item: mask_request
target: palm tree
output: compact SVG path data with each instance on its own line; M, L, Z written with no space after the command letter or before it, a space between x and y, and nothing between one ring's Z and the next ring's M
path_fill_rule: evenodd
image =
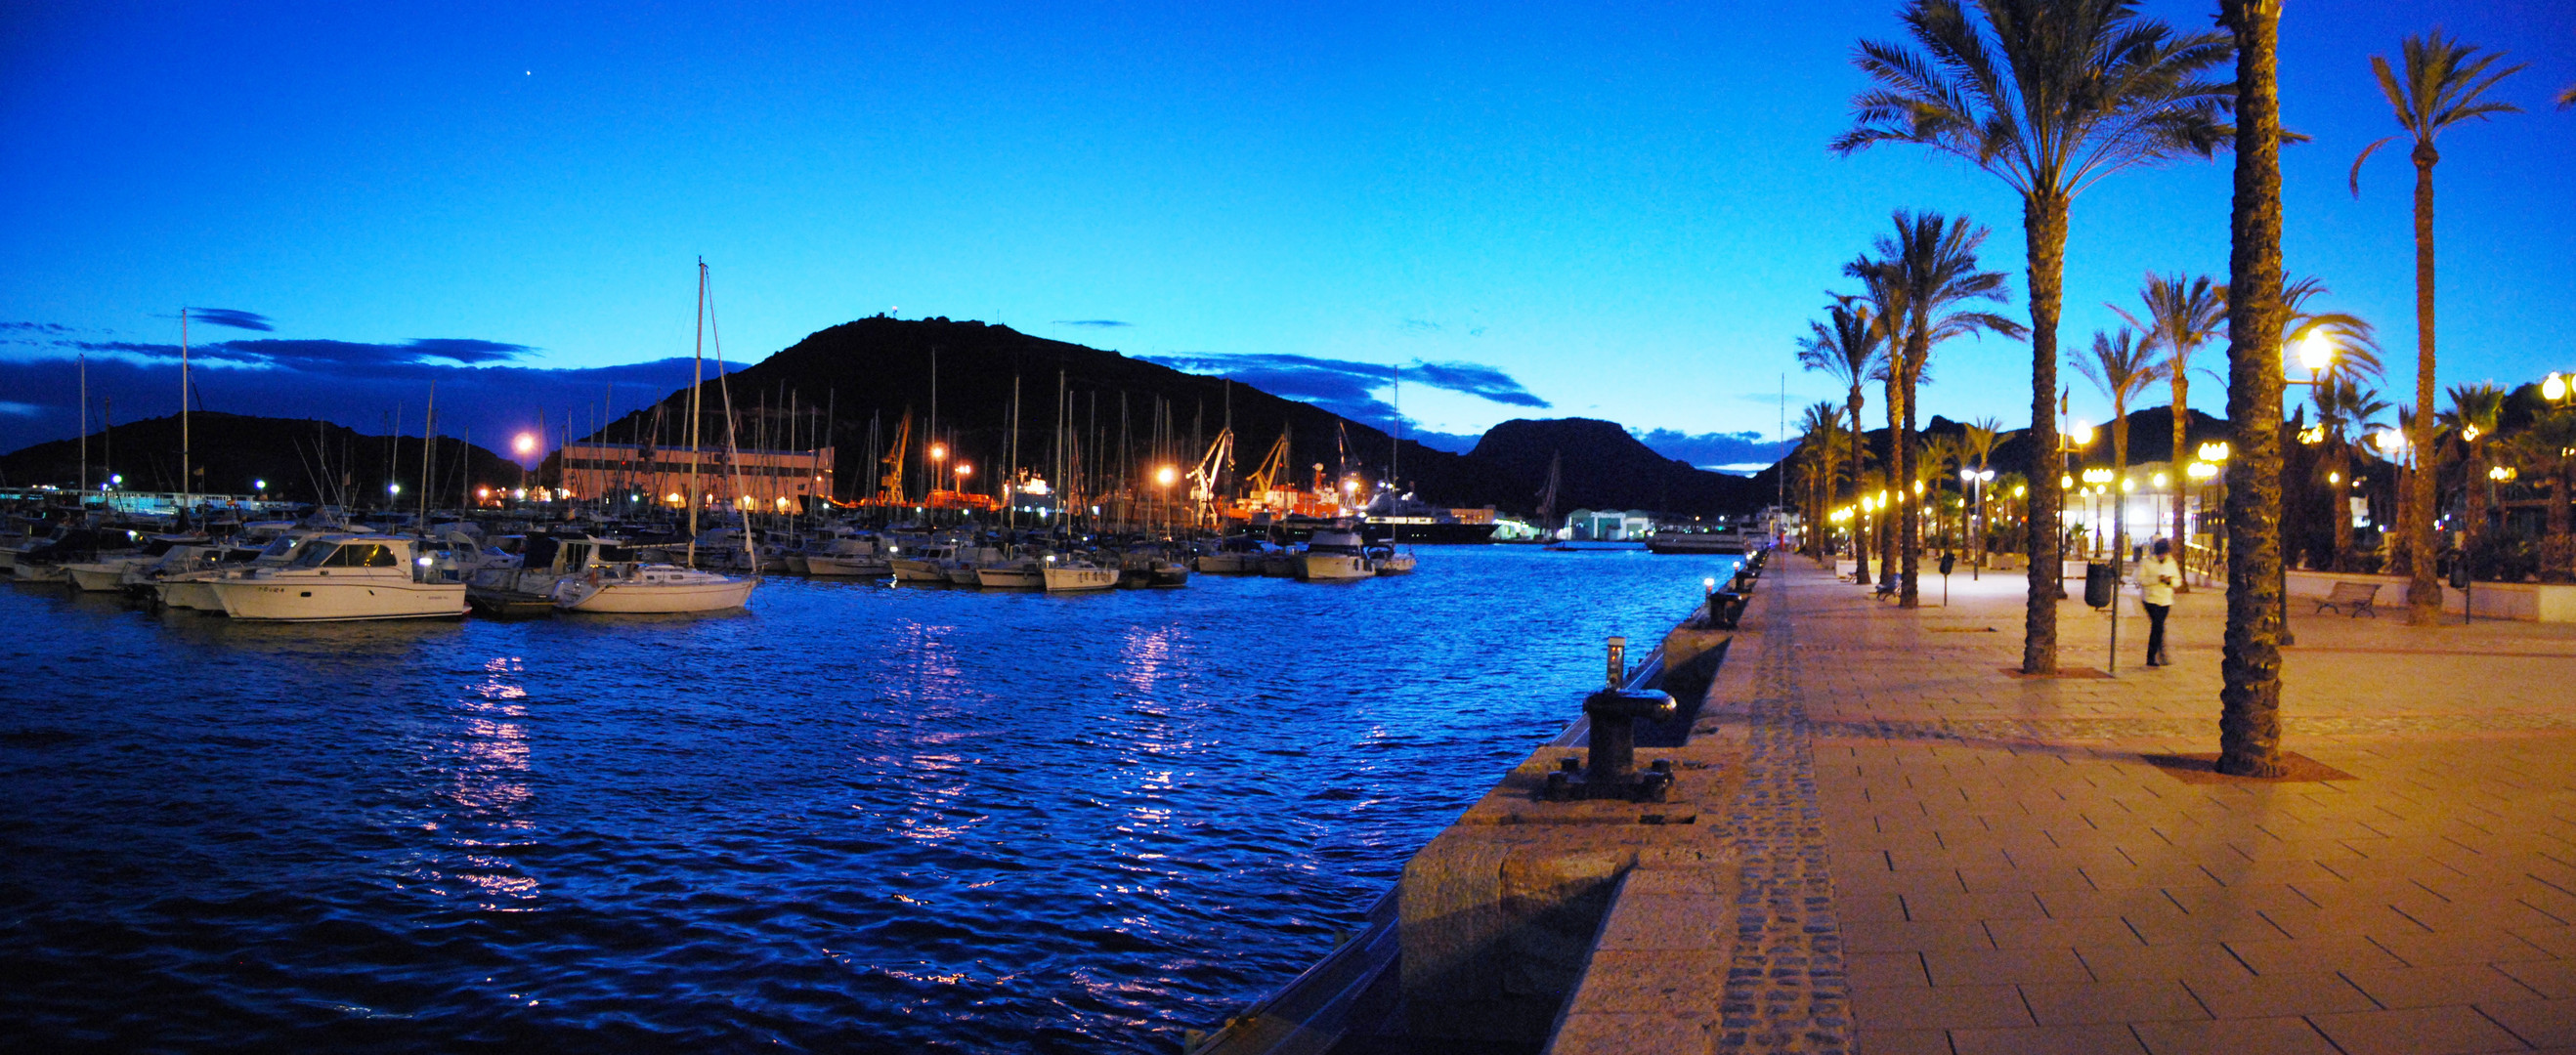
M2113 565L2115 572L2121 569L2127 552L2126 501L2129 429L2128 408L2130 400L2156 381L2163 380L2168 364L2157 356L2153 345L2125 326L2112 335L2095 332L2088 356L2076 357L2073 363L2078 372L2093 382L2113 404L2112 437L2115 462L2113 493L2114 526Z
M2166 372L2172 388L2171 419L2171 462L2182 465L2189 421L2188 372L2194 352L2221 333L2226 319L2225 291L2208 277L2161 276L2150 273L2141 292L2145 313L2144 321L2113 305L2113 309L2126 322L2144 333L2149 344L2167 351ZM2171 502L2172 538L2179 554L2189 538L2186 489L2176 485ZM2187 580L2176 587L2177 592L2190 592Z
M2281 642L2286 628L2285 587L2278 523L2281 511L2281 404L2283 392L2282 211L2279 154L2282 136L2278 92L2278 32L2281 0L2221 0L2221 25L2233 34L2236 46L2234 171L2230 232L2228 413L2234 482L2226 490L2227 617L2222 654L2220 756L2214 768L2229 775L2275 777L2285 772L2280 753Z
M1977 251L1991 232L1965 218L1899 210L1893 215L1895 233L1874 240L1875 257L1865 257L1846 265L1845 274L1862 280L1890 338L1889 356L1895 383L1891 410L1901 410L1894 446L1899 458L1894 471L1899 480L1917 477L1910 463L1917 418L1916 395L1933 346L1952 337L1993 332L2018 338L2026 332L2018 322L1967 306L1980 301L2005 301L2008 279L2003 273L1979 271ZM1919 502L1902 498L1900 607L1917 607L1920 551Z
M1967 463L1961 435L1933 434L1926 436L1921 448L1920 470L1917 475L1927 486L1926 503L1939 498L1947 486L1959 482L1954 471ZM1946 516L1935 514L1934 533L1947 540L1943 545L1944 550L1957 549L1956 537L1950 535ZM1966 509L1963 489L1961 510Z
M2312 400L2318 412L2316 434L2325 451L2322 460L2328 473L2332 497L2330 516L2332 531L2331 569L2337 571L2352 571L2353 523L2348 511L2354 471L2353 456L2357 444L2391 407L2372 390L2361 387L2353 377L2346 375L2330 377L2315 385Z
M1860 416L1864 407L1863 384L1882 375L1885 367L1885 340L1869 305L1852 296L1835 295L1834 303L1827 306L1828 321L1811 321L1811 334L1801 342L1798 358L1803 369L1823 372L1847 385L1847 408L1850 418L1850 465L1856 478L1863 463L1862 443L1865 427ZM1857 555L1855 583L1869 583L1867 552L1856 545Z
M2417 370L2415 406L2426 409L2408 436L2415 451L2429 451L2436 393L2434 193L2433 172L2440 155L2435 145L2438 134L2457 124L2521 111L2511 103L2480 99L2493 85L2525 67L2520 64L2488 72L2503 56L2447 37L2437 28L2425 37L2405 37L2402 44L2403 82L2384 56L2373 56L2372 68L2403 132L2414 140L2411 156L2416 169L2413 211L2416 248ZM2428 626L2439 623L2441 592L2432 566L2434 483L2431 473L2418 470L2408 488L2401 518L2414 555L2408 599L2411 623ZM2358 175L2371 153L2400 136L2391 136L2368 145L2355 160L2350 179L2353 196L2359 197Z
M2576 410L2549 408L2538 415L2508 443L2502 453L2518 469L2526 485L2541 486L2548 494L2539 572L2543 583L2564 583L2576 578L2576 536L2571 536L2569 503L2571 452L2576 452Z
M1882 143L1921 144L1965 161L2001 179L2023 196L2032 332L2032 480L2055 479L2059 442L2053 419L2065 250L2071 200L2112 173L2190 154L2208 158L2223 143L2229 87L2202 76L2228 59L2232 44L2218 34L2186 34L2138 14L2134 0L1972 0L1975 14L1960 0L1910 0L1901 17L1919 51L1884 42L1862 42L1854 61L1878 85L1854 98L1855 126L1831 144L1845 155ZM2033 489L2023 672L2052 674L2056 667L2056 600L2061 572L2057 490L2043 486Z
M2454 408L2444 416L2453 436L2458 440L2462 456L2465 517L2464 550L2474 551L2487 529L2490 483L2486 478L2489 467L2488 449L2494 444L2508 393L2493 384L2454 385L2448 390Z
M1802 461L1813 465L1815 471L1809 482L1806 506L1811 524L1821 525L1832 502L1843 440L1840 424L1841 408L1828 401L1820 401L1805 408L1801 421L1799 452ZM1811 530L1808 534L1808 552L1812 555L1820 554L1821 532Z

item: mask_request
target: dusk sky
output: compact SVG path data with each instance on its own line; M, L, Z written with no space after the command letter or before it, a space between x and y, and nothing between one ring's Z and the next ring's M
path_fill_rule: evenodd
M1895 207L1964 211L1995 229L1985 257L2022 287L2018 201L1996 180L1914 148L1831 155L1862 78L1848 60L1858 39L1898 37L1894 0L1788 6L1758 25L1740 5L596 5L8 5L0 16L0 440L0 450L73 434L66 358L85 341L133 384L161 369L152 346L176 342L180 305L234 309L251 328L199 327L195 341L249 340L203 394L210 409L326 414L373 431L403 391L480 366L585 371L471 387L477 440L614 379L621 410L684 384L690 344L695 257L713 266L729 358L752 362L818 329L881 311L997 321L1040 335L1192 363L1238 355L1380 363L1472 363L1498 369L1536 398L1515 403L1407 383L1402 410L1424 430L1471 435L1506 417L1583 415L1679 434L1776 432L1782 373L1790 409L1840 392L1794 367L1795 340ZM2344 181L2357 151L2395 129L2367 62L2434 24L2532 64L2498 93L2529 112L2448 132L2438 173L2442 380L2518 383L2576 365L2565 305L2576 290L2576 113L2548 106L2576 77L2576 4L2526 0L2485 4L2291 3L2283 26L2286 121L2315 140L2285 151L2289 270L2329 284L2328 304L2378 323L2394 389L2412 391L2413 272L2404 145L2372 159L2356 201ZM2062 343L2080 347L2152 269L2225 272L2228 160L2118 175L2076 203ZM2027 349L1991 338L1936 352L1927 412L2025 423ZM176 378L117 397L120 421L177 409ZM2148 10L2194 31L2211 26L2212 3L2154 3ZM2103 417L2106 402L2073 376L2079 416ZM2224 386L2203 380L2193 403L2218 411Z

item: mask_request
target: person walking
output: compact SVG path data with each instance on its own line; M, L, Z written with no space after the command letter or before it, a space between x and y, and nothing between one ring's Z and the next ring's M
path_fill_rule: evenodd
M2166 622L2174 599L2175 587L2182 579L2182 570L2171 555L2170 541L2159 539L2153 543L2153 556L2141 564L2139 576L2143 606L2149 618L2150 626L2146 649L2148 666L2169 665L2165 644Z

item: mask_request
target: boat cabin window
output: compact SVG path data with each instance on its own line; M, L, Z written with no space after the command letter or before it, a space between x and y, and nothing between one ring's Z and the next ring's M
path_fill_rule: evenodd
M298 554L292 564L299 568L330 567L393 567L399 563L390 546L377 543L349 543L336 545L325 543L310 547Z

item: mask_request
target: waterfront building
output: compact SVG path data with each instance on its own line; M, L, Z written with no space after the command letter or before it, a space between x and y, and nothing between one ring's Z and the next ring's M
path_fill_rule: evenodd
M696 486L708 506L729 505L777 510L800 510L807 498L827 498L833 493L834 451L827 447L808 450L740 450L738 463L720 448L695 453ZM610 443L573 443L561 449L560 498L579 499L624 495L635 501L656 501L667 506L685 505L693 459L691 450Z

